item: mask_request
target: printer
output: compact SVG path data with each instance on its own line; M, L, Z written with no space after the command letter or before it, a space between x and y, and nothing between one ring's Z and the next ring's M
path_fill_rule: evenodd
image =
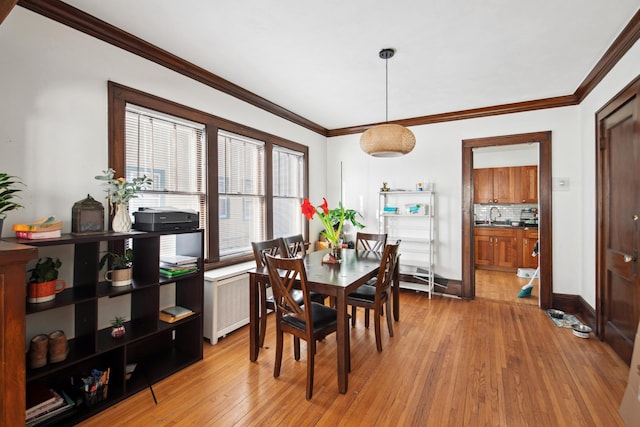
M137 211L133 213L135 222L131 228L141 231L160 231L183 230L193 230L199 228L199 213L192 210L183 210L172 208L152 208L142 207Z

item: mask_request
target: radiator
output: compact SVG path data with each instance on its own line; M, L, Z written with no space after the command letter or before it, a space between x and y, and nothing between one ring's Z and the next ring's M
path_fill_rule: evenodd
M249 323L249 274L245 271L256 266L252 262L248 268L238 267L220 269L205 273L204 306L204 337L210 340L211 345L215 345L221 337Z

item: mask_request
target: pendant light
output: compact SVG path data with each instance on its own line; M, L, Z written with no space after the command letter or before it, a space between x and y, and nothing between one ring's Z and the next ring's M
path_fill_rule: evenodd
M377 157L396 157L404 155L410 152L414 148L416 140L414 134L407 128L397 124L392 124L388 123L388 60L394 56L396 50L389 48L384 48L379 53L380 58L385 59L386 82L386 109L385 124L375 126L370 128L363 133L360 140L360 145L363 151L372 156Z

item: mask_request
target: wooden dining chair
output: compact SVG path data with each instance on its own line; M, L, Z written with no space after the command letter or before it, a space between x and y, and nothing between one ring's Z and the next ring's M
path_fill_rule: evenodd
M394 244L387 244L384 249L381 262L377 276L372 284L368 283L361 286L352 293L347 296L347 304L352 306L352 315L354 317L355 307L362 307L368 310L372 310L374 314L374 320L376 340L376 344L378 352L382 352L381 327L381 319L383 312L386 312L386 319L390 337L393 337L393 331L390 302L391 296L391 285L398 256L398 250L400 243L400 239ZM352 318L352 326L354 326L353 317Z
M303 258L278 258L267 254L265 257L275 302L276 322L276 356L274 368L274 378L279 378L282 361L284 332L294 335L294 359L299 360L300 356L300 339L307 341L307 368L306 399L310 400L313 394L314 362L316 350L316 341L324 339L327 335L337 331L337 313L335 309L312 301L307 286L307 278ZM302 305L291 296L295 286L300 286L303 296Z
M263 241L251 242L257 269L258 268L266 267L265 256L268 255L274 256L279 255L287 257L288 253L282 252L284 245L282 238L278 238ZM270 283L261 282L259 287L260 299L260 314L259 345L263 348L266 331L267 319L267 309L274 310L275 306L273 298L267 298L266 289L270 287ZM294 290L293 295L297 300L302 301L302 292L298 290Z
M288 253L287 257L292 258L298 256L304 257L306 254L306 242L301 234L296 234L298 235L288 236L282 238L283 246L281 253Z
M266 255L274 256L279 255L286 258L291 256L282 237L268 240L256 242L252 242L253 253L257 268L261 268L266 265L265 260ZM267 310L275 310L275 304L272 297L267 298L266 289L270 287L270 283L260 283L259 291L260 295L260 318L259 341L260 347L263 347L266 333L267 317ZM301 304L303 298L301 290L297 289L292 289L292 297ZM312 291L311 296L312 300L319 303L324 303L325 296Z
M376 234L370 233L357 232L356 237L355 249L360 250L368 250L378 252L383 252L386 244L387 238L387 233Z

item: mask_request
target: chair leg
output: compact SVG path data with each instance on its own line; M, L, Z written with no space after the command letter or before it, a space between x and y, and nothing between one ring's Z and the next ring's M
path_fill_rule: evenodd
M394 337L393 329L393 325L391 312L390 305L390 301L391 300L387 299L386 304L386 319L388 327L390 337Z
M297 361L301 360L300 359L300 340L298 337L294 336L293 338L294 348L294 359Z
M274 369L274 378L279 377L280 373L282 359L283 347L283 333L281 329L277 326L276 337L276 353Z
M263 282L260 286L260 314L259 337L259 347L263 348L266 332L267 319L266 296L266 287Z
M307 376L306 395L306 399L309 400L312 398L313 390L314 374L314 370L315 340L313 339L307 342Z
M351 308L351 326L354 327L355 327L356 319L356 306L352 305Z
M375 309L374 316L374 321L375 331L376 341L377 351L380 352L382 351L381 332L381 318L380 313L376 310Z
M365 328L368 328L370 324L369 319L369 309L365 308L365 315L364 313L365 319Z

